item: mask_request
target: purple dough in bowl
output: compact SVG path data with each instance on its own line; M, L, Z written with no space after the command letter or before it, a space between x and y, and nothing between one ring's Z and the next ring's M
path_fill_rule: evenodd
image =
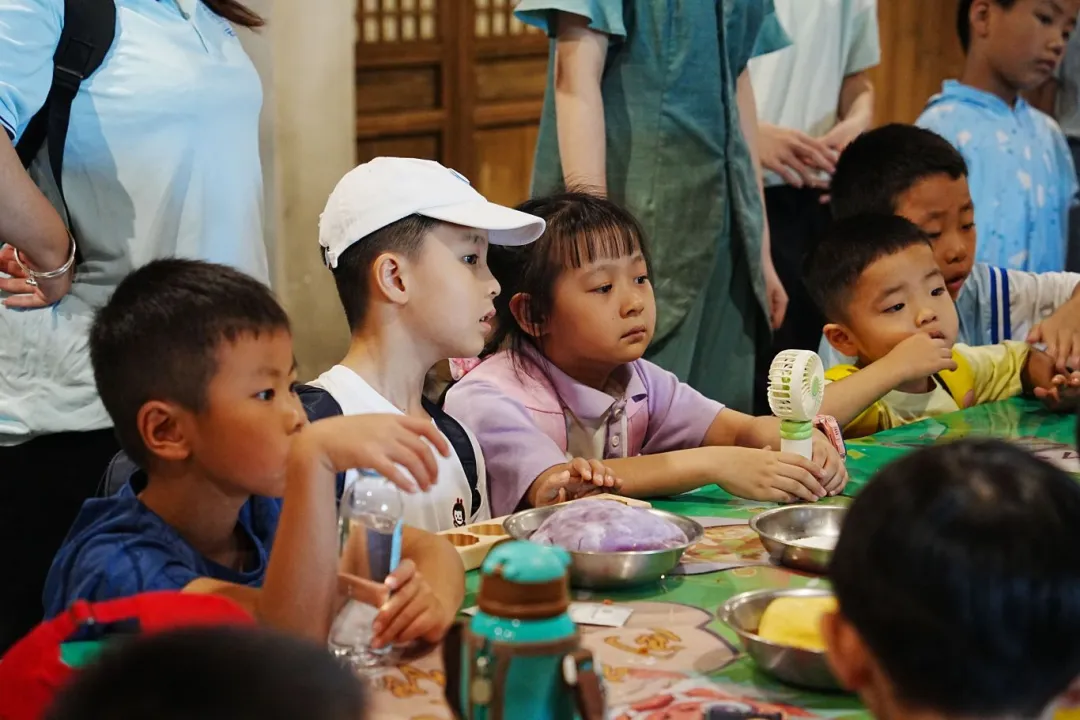
M614 500L581 500L567 505L551 514L529 538L533 542L546 545L556 545L572 551L593 552L649 551L670 549L688 544L688 538L682 529L668 520L653 514L646 509L630 507Z

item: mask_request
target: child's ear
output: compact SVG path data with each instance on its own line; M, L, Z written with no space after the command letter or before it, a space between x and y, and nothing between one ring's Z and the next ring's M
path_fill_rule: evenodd
M832 347L844 356L853 357L858 356L858 350L853 336L849 330L843 325L835 323L830 323L825 325L823 332L826 339Z
M988 28L990 17L992 0L974 0L970 8L969 13L970 37L985 38L988 33Z
M381 294L389 301L398 304L404 304L408 297L408 289L407 285L408 273L400 257L392 253L384 253L376 258L371 269L373 290Z
M542 334L543 330L541 323L534 322L529 307L531 296L526 293L517 293L509 300L509 308L516 322L523 331L536 339Z
M190 412L171 402L154 400L146 403L140 409L136 417L137 428L143 443L151 456L155 456L164 460L177 461L185 460L191 453L190 437L187 437L185 415L190 416Z
M823 615L821 629L826 646L826 657L835 677L844 688L857 693L866 689L873 676L870 659L865 643L848 621L838 611Z

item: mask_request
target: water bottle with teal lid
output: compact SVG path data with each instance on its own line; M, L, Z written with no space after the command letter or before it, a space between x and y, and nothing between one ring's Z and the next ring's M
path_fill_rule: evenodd
M446 694L451 707L459 717L473 720L589 720L603 718L603 695L590 653L582 649L578 630L569 615L568 554L564 549L511 540L495 546L483 562L477 612L468 625L458 624L443 644L447 675Z
M404 504L400 490L384 477L371 470L360 470L349 474L339 507L339 570L344 573L366 577L377 583L382 583L400 562L402 523ZM328 641L331 652L360 672L377 670L394 664L398 657L394 647L372 648L371 643L373 638L372 625L379 609L350 598L333 623Z

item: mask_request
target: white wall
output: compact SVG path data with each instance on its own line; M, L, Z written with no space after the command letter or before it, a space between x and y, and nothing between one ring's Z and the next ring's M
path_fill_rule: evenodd
M319 258L317 238L319 215L337 180L355 164L355 67L354 62L356 0L249 0L248 5L268 19L268 26L257 34L241 33L263 80L264 104L260 139L264 166L267 228L266 233L274 289L292 319L295 345L301 380L309 380L342 357L348 341L347 327L329 273Z

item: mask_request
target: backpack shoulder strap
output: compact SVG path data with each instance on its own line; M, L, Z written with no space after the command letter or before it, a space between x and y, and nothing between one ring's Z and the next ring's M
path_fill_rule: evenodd
M342 415L343 411L340 404L328 391L323 388L311 385L303 384L297 386L296 391L306 412L308 420L312 422L323 419Z
M343 410L337 400L324 388L305 384L300 384L295 388L310 422L343 415ZM340 500L345 488L345 473L337 473L336 478L336 497Z
M470 489L471 515L478 511L482 502L479 486L479 473L476 453L470 437L464 427L454 418L448 414L438 405L425 398L422 401L425 409L432 418L439 429L447 438L454 450L464 470Z
M43 108L31 119L16 148L24 167L29 167L43 145L47 143L50 168L66 214L68 215L62 184L63 159L72 104L83 81L100 67L115 39L116 21L116 8L114 0L65 0L64 23L55 53L52 85ZM65 220L71 227L69 215Z

